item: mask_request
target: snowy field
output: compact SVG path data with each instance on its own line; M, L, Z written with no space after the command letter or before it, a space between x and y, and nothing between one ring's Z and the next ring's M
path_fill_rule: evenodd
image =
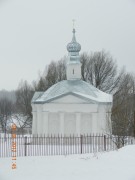
M135 180L135 145L130 145L122 148L117 151L108 152L93 154L74 155L64 156L56 156L34 157L18 157L16 161L17 167L16 171L11 169L11 165L12 161L11 158L0 158L0 180Z

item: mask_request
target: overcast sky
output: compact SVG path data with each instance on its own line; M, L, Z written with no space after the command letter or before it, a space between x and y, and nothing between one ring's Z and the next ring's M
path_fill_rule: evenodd
M52 60L58 60L67 54L66 46L69 41L70 43L72 36L72 19L76 19L76 35L77 41L81 44L82 48L81 52L99 51L103 49L110 52L113 57L117 60L119 67L125 66L128 72L129 71L135 72L135 0L0 0L0 89L5 89L9 90L16 89L21 79L27 80L29 82L38 79L38 71L43 71L46 65Z

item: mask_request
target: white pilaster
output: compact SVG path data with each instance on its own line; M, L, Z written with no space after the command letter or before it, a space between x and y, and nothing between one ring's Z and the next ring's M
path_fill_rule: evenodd
M60 135L64 136L64 112L61 112L59 113L60 117L59 115L60 119Z
M37 134L40 135L42 134L42 118L43 120L42 115L42 105L39 105L37 111Z
M48 135L48 122L49 112L47 111L43 111L43 118L42 131L43 134Z
M76 115L76 135L80 135L80 125L81 117L81 113L77 112Z
M97 113L95 112L96 113L92 113L91 117L92 115L91 119L92 117L92 133L97 133L98 131L98 124L97 117Z
M32 133L33 135L37 134L37 112L35 111L32 112L33 116L32 127Z

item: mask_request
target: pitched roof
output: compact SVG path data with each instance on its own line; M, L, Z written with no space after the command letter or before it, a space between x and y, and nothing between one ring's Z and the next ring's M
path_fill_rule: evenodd
M32 103L46 103L52 100L57 97L57 98L62 95L67 95L69 93L75 94L85 98L86 99L92 100L96 102L100 102L107 103L112 102L112 95L105 93L96 88L90 84L84 81L80 80L64 80L55 84L46 91L44 92L35 93L33 99L32 98Z

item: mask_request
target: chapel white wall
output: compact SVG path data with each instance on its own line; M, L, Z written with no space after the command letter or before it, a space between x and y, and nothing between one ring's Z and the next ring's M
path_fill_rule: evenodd
M53 103L47 103L42 105L36 104L32 106L34 106L33 119L33 123L32 130L33 134L49 134L49 135L53 134L57 135L59 134L66 135L75 134L73 135L92 133L102 133L109 132L109 128L108 130L107 127L106 110L108 106L100 104L71 104L65 103L61 104Z

